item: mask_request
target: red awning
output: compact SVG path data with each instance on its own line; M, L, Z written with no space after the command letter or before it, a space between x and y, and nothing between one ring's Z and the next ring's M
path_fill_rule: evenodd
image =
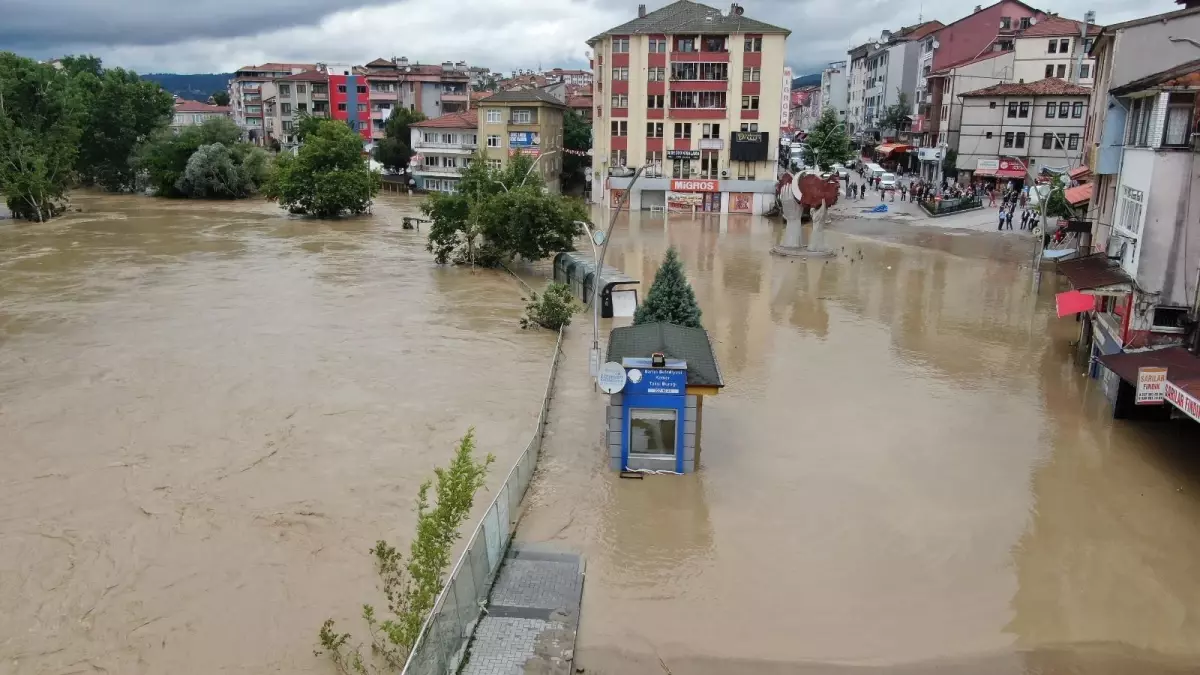
M1075 206L1089 202L1093 193L1093 184L1089 183L1070 188L1064 191L1064 197L1068 204Z
M975 171L975 176L1020 179L1026 177L1026 167L1024 163L1017 159L1013 158L1004 158L999 161L998 169L979 169Z
M1096 303L1096 296L1082 293L1080 291L1072 290L1056 294L1056 300L1057 314L1060 317L1076 314L1095 309Z
M914 146L903 144L882 144L875 149L880 155L888 155L897 152L906 152L914 147Z

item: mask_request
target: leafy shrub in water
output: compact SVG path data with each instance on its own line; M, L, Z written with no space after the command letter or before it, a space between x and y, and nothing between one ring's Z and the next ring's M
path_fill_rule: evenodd
M572 315L577 311L579 306L572 296L569 288L564 284L555 282L550 284L540 296L537 292L532 293L526 308L525 316L521 320L521 328L530 328L538 326L554 330L558 330L570 324Z

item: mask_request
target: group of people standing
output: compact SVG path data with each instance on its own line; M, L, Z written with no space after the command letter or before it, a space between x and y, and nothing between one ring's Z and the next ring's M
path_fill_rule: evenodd
M1024 191L1013 188L1010 184L1001 195L1001 202L998 214L999 219L998 230L1012 230L1015 213L1019 207L1021 211L1020 219L1020 230L1032 230L1038 225L1038 215L1036 211L1027 207L1028 201L1027 195ZM993 188L988 192L989 202L989 207L994 207L996 202L997 190Z

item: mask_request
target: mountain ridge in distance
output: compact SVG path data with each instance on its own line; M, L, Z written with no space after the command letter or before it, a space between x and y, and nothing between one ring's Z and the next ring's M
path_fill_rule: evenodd
M232 73L186 74L165 73L151 73L141 75L142 79L156 82L165 90L178 97L190 100L206 101L215 91L227 91L229 82L233 77Z

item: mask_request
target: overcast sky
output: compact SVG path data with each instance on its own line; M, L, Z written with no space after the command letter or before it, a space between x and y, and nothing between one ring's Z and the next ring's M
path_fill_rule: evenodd
M187 0L0 0L0 48L39 58L93 52L107 63L146 72L206 73L231 71L241 66L271 61L298 62L363 63L378 57L404 56L427 64L459 59L505 72L518 68L586 65L587 38L636 17L637 0ZM879 31L934 18L949 24L972 10L976 0L795 0L741 0L748 16L791 29L788 63L802 72L845 57L847 48L879 35ZM1177 9L1172 0L1053 0L1042 4L1042 9L1080 20L1087 9L1096 10L1098 23L1107 24ZM650 11L668 3L647 1ZM724 11L729 3L708 2Z

